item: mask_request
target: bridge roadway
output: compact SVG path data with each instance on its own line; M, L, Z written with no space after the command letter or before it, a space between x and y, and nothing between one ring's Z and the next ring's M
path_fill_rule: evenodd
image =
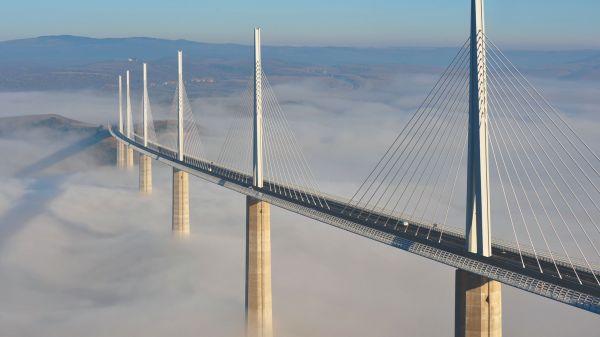
M352 206L341 200L330 196L323 196L321 202L308 196L309 192L267 181L262 189L258 190L252 187L252 176L190 156L184 156L184 161L177 161L176 151L154 144L145 147L136 135L137 142L130 139L113 127L109 131L117 140L127 144L136 150L168 165L188 172L196 176L236 191L268 202L274 205L337 227L448 265L494 279L508 285L596 313L600 315L600 287L590 269L580 264L574 264L577 276L568 260L557 260L555 265L548 255L539 255L537 260L531 251L523 251L521 256L517 249L505 244L493 243L493 255L487 258L466 252L464 235L440 226L433 226L395 217L390 217L383 213L366 211ZM521 263L522 254L525 267Z

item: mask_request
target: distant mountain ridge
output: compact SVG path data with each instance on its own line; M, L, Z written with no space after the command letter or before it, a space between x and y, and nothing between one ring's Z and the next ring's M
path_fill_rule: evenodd
M0 42L0 63L5 64L42 66L74 66L103 61L127 60L129 58L137 58L147 60L154 60L164 58L174 54L179 49L184 49L192 55L201 56L209 53L216 57L236 58L247 47L239 45L221 44L208 44L183 40L170 40L145 37L117 38L96 38L68 35L58 35L5 41Z
M139 86L141 62L150 62L150 76L154 86L166 86L167 92L172 92L167 82L172 81L176 72L176 50L184 49L185 79L192 82L188 88L200 95L222 95L240 89L252 74L253 54L251 45L206 43L186 40L172 40L147 37L113 38L96 38L67 35L58 35L6 41L0 42L0 91L60 90L67 89L97 89L114 92L116 76L126 69L131 69L136 79L131 85ZM362 79L389 76L400 71L438 72L447 65L458 50L458 43L456 48L396 47L392 48L308 47L263 46L263 67L270 76L290 78L319 77L353 87L359 86ZM516 64L538 75L569 78L600 79L600 50L540 51L513 51L505 52Z
M171 57L179 49L183 49L190 58L216 58L234 60L253 56L251 44L213 43L198 42L182 39L175 40L147 37L97 38L69 35L55 35L4 41L0 41L0 63L52 65L79 65L93 62L119 60L133 58L141 60L155 60ZM285 60L293 63L331 65L348 64L380 64L391 63L414 64L434 64L445 61L458 48L444 47L395 47L377 48L355 47L311 47L271 46L267 45L263 46L265 59ZM521 60L526 56L535 56L536 63L564 63L572 61L580 61L600 57L600 50L568 50L556 51L512 50L506 51Z
M145 37L111 38L96 38L68 35L57 35L5 41L0 41L0 62L6 64L27 65L79 65L93 62L119 60L133 58L141 60L155 60L170 57L179 49L183 49L188 57L236 60L253 56L252 46L248 45L225 43L205 43L181 39L174 40ZM264 60L279 59L294 63L331 65L336 64L360 64L410 62L425 63L434 61L456 48L441 47L437 48L413 47L375 48L341 47L297 47L264 45ZM423 55L431 55L423 60Z

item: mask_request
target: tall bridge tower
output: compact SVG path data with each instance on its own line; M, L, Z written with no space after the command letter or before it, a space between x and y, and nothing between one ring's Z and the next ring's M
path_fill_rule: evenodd
M141 193L148 194L152 193L152 168L151 159L149 156L140 153L139 158L139 188ZM148 113L149 105L147 78L147 63L143 63L143 89L142 112L142 134L144 146L148 147Z
M468 252L485 257L491 256L490 208L488 142L488 108L484 0L471 0L470 64L469 95L467 184L466 217L466 248ZM455 337L498 337L502 336L501 301L501 285L496 281L461 270L456 270L455 308Z
M123 128L123 112L122 105L123 107L122 92L122 77L120 74L118 77L118 102L119 106L118 110L119 112L118 119L118 123L119 133L123 133L124 129ZM125 167L125 157L126 145L121 142L117 142L117 167L121 169Z
M466 218L466 247L469 252L487 257L491 256L490 217L489 172L488 147L488 113L487 90L487 73L483 0L472 0L471 34L470 43L470 61L468 139L467 187Z
M246 208L246 295L245 302L246 324L247 337L272 337L272 303L271 280L271 253L270 230L270 205L266 202L248 196ZM263 189L263 137L262 94L261 40L260 28L255 28L254 36L255 48L254 89L253 144L253 189Z
M183 237L188 236L190 231L189 222L189 173L173 167L173 185L172 208L172 232ZM177 121L178 125L177 132L177 160L183 163L184 157L184 101L183 62L182 51L178 50L178 114Z
M132 108L131 104L130 81L130 72L131 71L127 70L126 75L126 134L129 139L133 139L133 131ZM125 159L124 161L126 169L131 170L133 167L133 148L127 146L125 153Z

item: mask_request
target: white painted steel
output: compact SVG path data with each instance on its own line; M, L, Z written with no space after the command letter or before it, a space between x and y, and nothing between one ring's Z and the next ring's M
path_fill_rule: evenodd
M472 0L471 27L470 55L469 114L468 149L467 185L466 220L466 248L469 252L484 256L491 256L490 205L489 177L488 142L488 112L487 89L487 76L485 44L484 0Z
M178 138L177 142L178 148L178 158L181 162L184 157L184 126L183 121L184 115L183 98L183 71L182 50L179 50L178 53Z
M254 89L254 102L253 135L253 186L260 188L263 187L263 127L262 101L262 77L261 54L261 32L260 28L255 28L254 36L255 50Z

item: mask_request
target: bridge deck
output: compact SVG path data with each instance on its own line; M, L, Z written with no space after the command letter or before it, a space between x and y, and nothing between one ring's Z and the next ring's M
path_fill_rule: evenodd
M261 190L252 189L252 176L196 158L185 156L183 161L178 161L174 150L152 144L146 147L128 138L113 127L110 132L118 140L128 144L137 150L167 164L246 195L252 196L283 208L398 248L417 254L453 267L463 269L542 296L600 314L600 287L591 271L583 266L575 265L576 275L571 264L564 262L556 262L560 275L551 259L537 258L528 252L522 252L524 268L521 263L521 255L514 248L493 242L492 256L487 258L466 252L464 236L454 232L442 232L442 227L434 227L376 212L367 212L332 197L324 197L325 205L309 198L301 197L305 191L267 181ZM284 189L293 193L279 193Z

